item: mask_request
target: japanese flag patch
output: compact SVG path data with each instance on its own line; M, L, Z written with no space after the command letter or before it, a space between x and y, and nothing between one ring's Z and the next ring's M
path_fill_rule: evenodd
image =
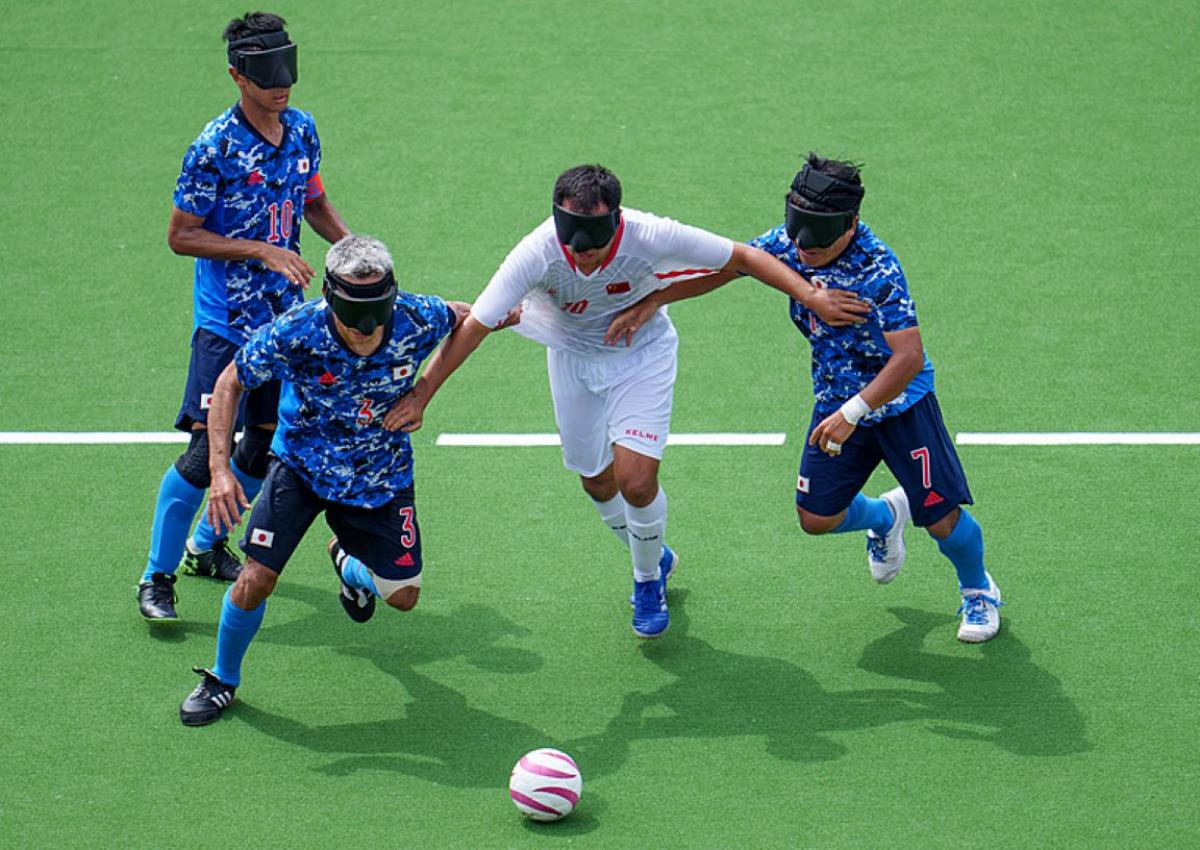
M212 393L202 393L200 396L200 409L203 411L211 408L212 398Z
M253 528L250 533L249 540L250 544L266 548L272 548L274 539L274 532L258 528Z
M310 163L308 158L300 158L296 164L297 173L302 174L307 174L310 169Z
M804 493L809 493L809 487L810 483L809 478L801 475L798 475L796 487L797 491Z
M406 364L393 367L393 380L401 380L406 379L412 376L414 372L414 368L412 364Z

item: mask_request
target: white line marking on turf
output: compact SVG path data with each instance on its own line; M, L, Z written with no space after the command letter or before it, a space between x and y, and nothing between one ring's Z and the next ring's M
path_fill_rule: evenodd
M41 445L135 444L184 443L189 442L189 436L181 432L0 432L0 444Z
M1200 445L1200 433L1123 432L1026 432L1022 433L959 433L955 441L959 445L1014 446L1124 445Z
M1200 432L1060 432L985 433L958 433L955 441L957 445L1002 446L1152 445L1200 445ZM188 442L188 435L180 432L0 432L0 445L103 445L126 444L175 444ZM440 446L479 447L512 447L557 446L561 443L557 434L456 434L444 433L437 437L436 444ZM701 433L697 434L670 434L668 445L735 446L777 446L786 443L786 433Z
M464 434L442 433L436 440L437 446L474 447L504 447L557 446L561 444L558 434ZM786 440L786 433L702 433L698 434L669 434L668 445L716 446L772 446L783 445Z

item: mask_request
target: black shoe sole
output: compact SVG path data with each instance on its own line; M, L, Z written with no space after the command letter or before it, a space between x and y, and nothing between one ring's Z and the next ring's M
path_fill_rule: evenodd
M180 622L180 618L178 616L167 618L169 617L149 617L143 613L142 617L145 622L156 624L172 624Z
M186 713L181 709L179 714L181 723L186 726L199 726L208 725L220 718L221 710L211 712L195 713Z

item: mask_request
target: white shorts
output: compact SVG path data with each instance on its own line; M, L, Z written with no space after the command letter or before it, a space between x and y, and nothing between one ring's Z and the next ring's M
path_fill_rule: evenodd
M661 337L625 357L588 357L557 349L548 349L548 370L556 420L562 444L564 465L584 477L599 476L613 461L612 445L616 443L639 454L661 459L668 435L677 367L678 337L673 327Z

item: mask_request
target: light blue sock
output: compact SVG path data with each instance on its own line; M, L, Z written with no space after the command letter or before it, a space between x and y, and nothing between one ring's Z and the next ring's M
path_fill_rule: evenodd
M891 507L884 499L867 497L861 492L856 495L848 508L842 522L832 532L841 533L865 530L872 530L880 536L886 535L895 520Z
M175 574L182 556L185 542L194 517L204 498L205 490L196 487L184 480L173 464L162 477L156 504L149 555L141 581L148 582L155 572Z
M366 590L379 597L379 593L369 571L361 561L347 554L346 555L341 568L342 578L345 584L353 588Z
M989 583L985 573L984 560L984 546L981 527L968 511L960 508L960 516L951 534L944 539L936 541L939 549L952 563L956 570L960 588L989 589Z
M197 551L203 552L211 550L216 541L225 539L229 533L227 529L218 534L211 524L205 510L192 535L192 541ZM264 479L255 478L240 469L235 460L231 465L232 472L242 486L248 501L252 502L261 490ZM239 518L244 512L239 505Z
M231 601L231 587L224 596L217 638L216 662L212 672L224 683L235 687L240 684L241 665L250 643L259 629L265 614L266 601L262 602L257 608L247 611L240 608Z

